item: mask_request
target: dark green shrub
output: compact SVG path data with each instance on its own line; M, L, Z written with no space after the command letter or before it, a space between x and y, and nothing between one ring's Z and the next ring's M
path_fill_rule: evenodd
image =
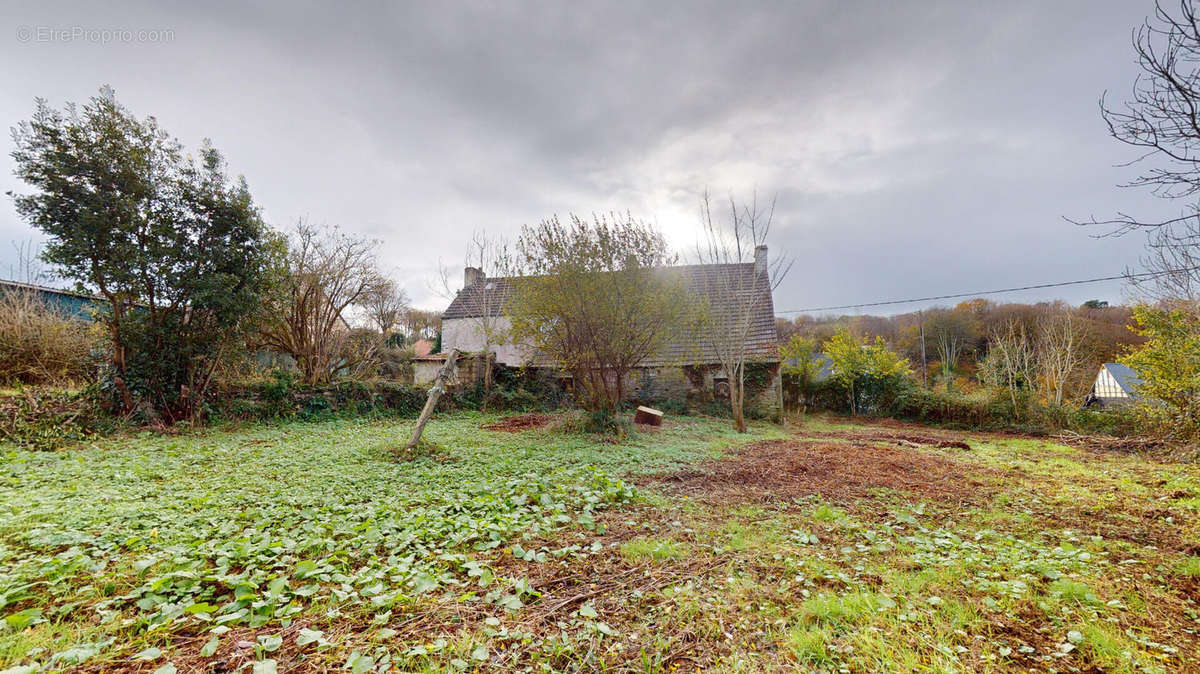
M615 414L605 410L588 411L582 410L572 410L563 415L552 424L553 429L564 433L582 435L596 435L612 441L619 441L628 437L634 431L632 421L627 415Z
M79 392L26 388L13 395L0 396L0 440L31 449L55 449L85 441L113 431L122 425L122 419L105 414L98 403L95 387Z

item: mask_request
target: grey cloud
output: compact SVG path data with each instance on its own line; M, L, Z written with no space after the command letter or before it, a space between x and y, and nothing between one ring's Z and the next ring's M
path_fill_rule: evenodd
M207 135L247 179L270 220L282 226L302 215L382 239L381 257L419 301L431 307L441 302L425 290L440 258L456 266L472 230L512 235L524 224L565 211L627 210L658 223L678 247L688 249L696 238L696 202L701 191L779 194L775 251L787 250L801 260L776 297L781 309L1103 275L1135 263L1141 242L1135 238L1096 240L1060 217L1164 207L1147 195L1113 188L1125 175L1111 166L1130 157L1105 135L1095 107L1100 90L1127 88L1134 74L1128 36L1150 4L1079 2L930 3L354 3L38 5L0 9L0 25L85 25L174 28L176 40L165 44L28 44L0 34L0 55L14 74L0 96L0 118L10 126L29 115L34 95L59 103L86 98L107 82L137 114L153 114L191 146ZM29 237L8 202L0 206L0 239ZM1061 293L1072 301L1093 296L1119 300L1120 284ZM17 189L7 157L0 161L0 190Z

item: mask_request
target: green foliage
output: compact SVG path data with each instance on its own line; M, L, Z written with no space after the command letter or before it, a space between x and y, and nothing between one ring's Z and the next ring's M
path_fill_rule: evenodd
M71 104L63 111L54 110L39 98L32 120L20 123L14 133L16 175L35 189L33 193L14 196L17 210L27 222L50 237L42 256L80 286L97 289L110 305L100 319L107 328L112 344L106 390L119 408L172 422L195 415L221 356L246 328L245 320L257 309L274 245L243 180L229 181L222 156L207 143L200 149L198 163L150 117L140 121L117 102L111 89L104 89L80 109Z
M138 652L172 634L220 635L224 627L253 628L268 637L302 617L369 624L417 610L421 603L444 596L478 612L510 612L535 599L537 589L512 566L493 567L496 551L575 532L599 530L598 514L636 498L634 487L610 476L630 471L653 472L678 463L713 455L709 443L727 443L731 436L719 423L699 422L664 430L652 443L616 444L545 434L533 438L479 429L494 418L466 414L446 419L427 431L440 454L396 463L383 453L407 433L393 423L340 422L260 427L245 431L108 439L96 448L39 454L6 446L0 480L0 622L22 629L65 623L76 627L56 633L28 656L44 664L53 654L101 642L86 659ZM0 627L0 669L25 658L30 648L8 649L22 633ZM525 564L546 563L546 549L520 550ZM311 642L322 635L309 629Z
M566 401L566 396L553 373L541 368L514 368L493 364L492 390L488 392L481 380L470 390L457 397L464 405L494 411L505 410L527 412L541 412L559 409Z
M553 425L554 429L560 432L568 434L597 436L613 441L620 441L628 437L634 430L631 419L618 413L605 409L596 410L571 410L562 415Z
M682 558L686 553L686 548L678 542L668 539L646 538L638 538L626 542L621 545L620 552L626 558L635 562L640 562L645 560L658 561Z
M23 388L11 394L0 396L0 441L31 449L56 449L96 438L119 427L120 421L104 413L97 404L96 391L90 388L81 392L36 388Z
M1010 390L1001 388L987 389L968 394L956 391L925 389L915 386L902 388L881 413L895 418L964 429L1015 431L1033 433L1056 433L1067 430L1090 434L1125 435L1137 433L1141 426L1128 409L1104 410L1052 405L1039 402L1030 390L1018 390L1014 397Z
M512 322L511 337L516 343L527 343L573 376L577 390L588 409L614 409L623 401L626 374L688 328L693 306L681 277L660 268L674 261L661 234L648 225L632 218L613 215L611 220L598 216L592 223L573 215L566 225L555 218L524 229L517 245L512 296L504 307Z
M909 384L911 371L905 359L889 349L883 339L879 337L872 343L864 343L844 329L834 335L825 346L825 351L832 361L831 381L846 394L851 414L878 411L888 404L892 398Z
M425 404L426 392L418 388L387 380L359 381L349 380L323 386L306 386L299 384L294 373L289 370L276 370L264 381L239 384L222 384L208 403L210 416L216 419L249 421L298 419L308 421L365 416L396 417L415 417ZM439 404L439 410L445 411L456 407L455 399L446 395ZM463 402L471 407L470 401L459 398Z
M795 376L802 382L806 383L811 382L817 371L818 364L813 360L817 353L817 346L815 340L795 333L780 348L780 356L783 361L782 367L784 374Z
M1140 305L1133 310L1137 326L1134 331L1146 338L1146 342L1123 358L1122 362L1136 371L1144 379L1137 391L1144 398L1139 410L1148 427L1165 436L1178 441L1193 441L1200 437L1200 317L1193 311L1182 309L1159 309Z

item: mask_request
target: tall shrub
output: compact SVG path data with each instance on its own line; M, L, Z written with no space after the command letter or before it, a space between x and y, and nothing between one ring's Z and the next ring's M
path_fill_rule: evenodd
M847 331L841 329L825 344L825 351L832 361L831 382L845 394L851 414L876 411L887 405L909 382L911 371L906 359L889 349L882 338L878 337L872 342L864 343Z
M14 383L33 384L65 384L86 382L93 377L91 352L94 341L88 333L86 321L67 315L57 307L50 306L36 291L23 289L0 290L0 384Z
M1141 398L1140 412L1155 432L1178 441L1194 441L1200 437L1200 317L1194 312L1183 308L1163 309L1141 306L1134 309L1136 324L1134 331L1148 339L1145 343L1123 358L1122 362L1136 371L1144 380L1137 388Z

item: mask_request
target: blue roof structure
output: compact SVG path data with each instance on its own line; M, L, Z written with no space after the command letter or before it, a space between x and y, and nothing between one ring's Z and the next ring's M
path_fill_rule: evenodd
M818 364L813 374L813 382L820 382L828 380L832 374L833 365L833 361L827 354L821 353L816 353L811 357L811 361ZM800 364L796 358L790 358L785 361L786 366L796 367Z
M60 311L67 316L87 320L92 320L97 312L107 307L107 301L103 298L72 291L53 288L6 280L0 280L0 293L11 291L19 291L32 292L42 299L47 305Z
M1104 363L1104 366L1109 372L1124 392L1132 397L1138 396L1137 389L1144 381L1136 372L1127 366L1119 363Z

